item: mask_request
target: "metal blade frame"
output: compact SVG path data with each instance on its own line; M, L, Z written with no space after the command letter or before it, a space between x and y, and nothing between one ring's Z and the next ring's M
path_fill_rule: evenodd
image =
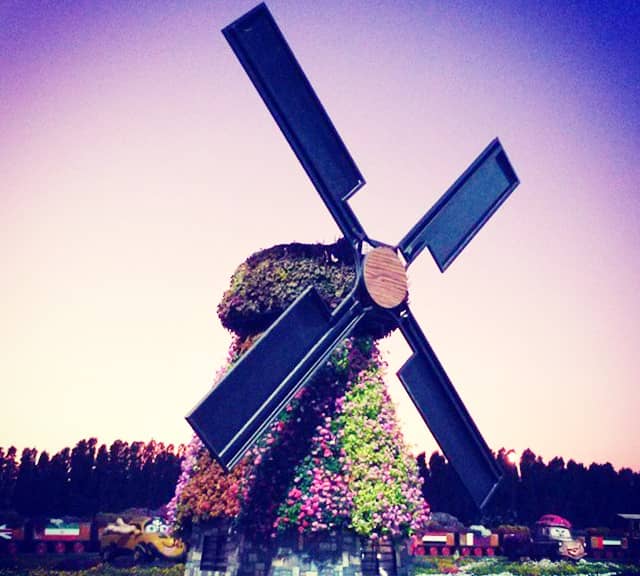
M196 406L187 419L210 451L225 469L233 467L268 428L297 391L310 379L339 343L351 334L359 322L368 314L384 313L394 317L414 353L397 374L425 422L477 505L484 508L498 486L502 474L494 457L430 346L405 302L392 310L384 310L372 302L362 279L363 243L377 247L385 244L370 239L346 201L365 184L362 176L266 6L260 4L224 29L223 33L344 235L356 253L357 281L348 295L331 314L313 287L308 288L276 321L214 389ZM442 272L447 268L520 182L497 137L397 245L408 267L427 246ZM274 372L278 376L264 379L266 360L287 336L298 337L291 329L299 329L301 338ZM235 415L236 423L221 431L215 428L227 417L223 401L214 410L210 408L218 400L235 402L251 396L253 385L259 386L259 380L265 381L258 395Z
M441 272L445 271L518 185L519 180L498 138L495 138L399 243L398 247L409 265L425 247L429 249Z
M225 37L332 215L345 237L353 244L366 238L364 229L346 201L364 185L365 181L268 9L265 4L260 4L222 30Z
M186 418L210 451L225 470L234 467L249 449L263 434L296 393L326 361L338 344L348 337L367 311L357 299L353 298L353 292L329 315L327 310L327 324L322 328L323 334L305 347L300 359L260 405L244 423L230 438L216 446L212 438L220 435L219 418L212 418L211 410L220 410L222 417L229 408L228 402L223 406L215 405L219 400L216 390L223 391L235 385L235 395L247 399L264 378L262 371L253 369L256 362L262 365L262 356L271 354L274 341L280 339L283 324L300 306L309 301L327 308L316 290L311 286L293 303L285 311L263 336L209 394L205 396ZM211 425L216 425L215 434L208 434L206 428Z
M499 485L502 474L492 453L459 396L408 307L406 307L395 316L402 332L414 353L398 372L398 376L421 416L478 507L484 508ZM416 379L416 371L420 367L419 375Z

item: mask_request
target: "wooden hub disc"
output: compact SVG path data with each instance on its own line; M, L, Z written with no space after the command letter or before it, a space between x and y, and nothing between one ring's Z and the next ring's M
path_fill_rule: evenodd
M404 302L408 294L406 270L395 251L389 247L379 247L374 249L365 256L363 275L365 287L372 300L379 306L386 309L392 309Z

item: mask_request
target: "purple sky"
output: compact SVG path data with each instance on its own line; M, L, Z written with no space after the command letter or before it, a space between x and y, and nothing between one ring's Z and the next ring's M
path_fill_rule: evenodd
M640 249L640 2L323 2L274 0L268 4L368 183L350 203L371 236L395 244L495 135L500 137L523 184L443 276L425 252L410 270L412 309L491 448L530 449L548 459L557 455L639 469ZM54 451L85 437L186 441L191 433L183 417L208 388L230 342L214 311L235 267L253 251L278 243L332 241L339 236L334 223L220 33L221 28L253 6L253 2L167 2L8 2L0 4L0 380L2 387L0 445L33 446ZM399 403L406 436L416 450L434 448L428 432L415 416L393 374L410 354L399 336L381 344L389 353L391 391Z

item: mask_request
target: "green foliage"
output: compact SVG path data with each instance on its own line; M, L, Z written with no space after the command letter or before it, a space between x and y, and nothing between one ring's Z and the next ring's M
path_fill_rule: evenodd
M185 568L185 564L176 564L169 566L135 566L128 568L121 568L113 566L109 564L99 564L90 568L78 570L60 570L49 567L28 568L22 567L0 568L0 576L183 576Z
M332 355L326 366L318 372L310 383L298 392L257 445L249 452L230 480L208 456L201 443L195 440L187 448L176 496L169 508L170 514L183 529L191 523L216 518L235 520L249 533L268 535L275 530L312 533L349 526L362 536L406 536L424 527L429 509L421 495L421 483L415 461L406 448L382 376L382 363L376 346L369 337L346 340Z
M169 506L169 514L181 528L188 529L189 524L214 518L233 520L249 533L267 535L275 530L311 533L348 526L364 537L409 535L423 526L428 510L421 493L421 484L414 459L404 445L392 403L387 394L381 371L383 365L373 339L390 331L389 320L374 319L336 349L326 364L289 403L259 441L245 456L240 474L230 485L221 480L222 471L202 455L202 446L196 439L187 449L175 496ZM278 246L256 253L237 269L217 310L223 325L238 335L230 351L227 368L237 361L257 332L264 331L308 286L313 286L332 309L352 290L356 277L353 249L343 241L329 246L295 244Z
M298 532L313 532L347 525L363 536L375 538L385 535L393 537L406 536L424 527L428 510L421 494L421 485L415 462L406 450L392 404L382 377L382 364L377 349L371 339L355 339L345 341L332 356L331 363L337 377L348 376L346 391L336 398L334 413L328 413L316 429L310 452L298 467L286 501L280 507L277 527L282 530L297 527Z
M308 286L314 286L329 307L334 308L353 286L355 279L355 268L352 249L342 241L332 245L289 244L276 246L256 253L240 266L231 278L231 285L224 295L218 307L218 314L223 326L243 338L264 331Z
M350 475L349 486L353 496L353 510L350 524L359 534L376 537L382 535L393 536L408 535L423 528L429 511L421 495L421 481L418 476L415 462L405 446L393 406L382 377L382 362L376 354L371 362L360 371L344 397L342 414L338 425L344 429L343 443L345 455L350 463ZM349 355L353 362L359 356L352 348Z
M436 574L463 574L467 576L550 576L591 575L606 574L625 575L640 574L640 565L623 565L607 562L597 562L581 561L577 563L563 561L555 562L548 560L520 562L507 562L501 559L463 560L457 560L453 558L438 558L420 557L414 562L410 570L410 576L416 576Z

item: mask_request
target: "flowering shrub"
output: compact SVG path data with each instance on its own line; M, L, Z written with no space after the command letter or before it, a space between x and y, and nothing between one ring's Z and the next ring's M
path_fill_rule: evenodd
M351 288L355 280L355 269L351 249L344 241L331 245L321 245L293 244L276 246L253 254L236 271L232 277L230 287L225 293L218 307L218 314L223 326L243 338L263 331L309 286L313 285L331 308L335 307Z
M428 519L429 509L423 499L421 490L422 480L418 473L414 459L406 448L396 417L394 408L383 380L381 370L382 363L376 350L368 366L359 372L344 399L341 421L344 431L344 450L351 464L350 487L353 494L354 504L351 525L358 533L375 537L379 535L398 536L402 534L411 534L422 529Z
M343 432L336 420L340 403L338 398L333 416L325 415L316 428L315 433L311 440L311 449L296 469L292 484L286 495L286 500L280 505L274 527L280 530L295 528L300 532L315 532L339 527L347 524L352 510L353 499L348 482L350 466L341 442Z
M195 460L191 463L191 468L184 468L177 487L180 496L179 500L172 500L171 507L175 509L171 517L181 524L187 516L191 521L196 523L219 517L231 518L237 516L240 511L240 494L244 483L246 465L242 463L237 466L229 473L225 473L217 462L213 461L207 450L202 449L202 444L195 438L190 444L188 450L196 453L189 456Z
M361 535L374 537L407 535L422 528L430 512L421 495L421 482L415 462L405 446L383 378L384 365L372 337L359 335L343 343L307 385L298 392L264 435L230 474L225 474L196 438L188 446L175 496L169 506L169 513L179 528L216 518L230 518L250 534L266 536L279 531L295 530L300 533L312 533L348 526ZM311 281L330 306L334 306L351 286L355 277L348 250L343 246L314 246L293 245L277 247L254 255L237 270L218 310L223 324L236 331L237 337L231 347L227 364L216 376L221 377L257 336ZM378 326L373 332L376 337L381 333Z
M429 511L421 493L421 481L413 459L406 450L381 373L381 362L377 349L370 340L347 340L333 356L332 362L337 374L347 371L348 380L344 395L336 399L334 413L325 416L312 440L312 450L297 470L286 501L281 504L276 527L282 530L296 525L299 532L314 532L347 525L361 535L375 537L382 535L395 536L411 533L423 527Z

